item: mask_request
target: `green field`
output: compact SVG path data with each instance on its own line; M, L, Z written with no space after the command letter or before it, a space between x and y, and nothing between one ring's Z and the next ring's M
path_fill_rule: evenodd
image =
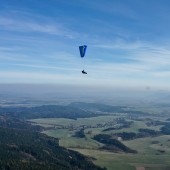
M85 155L89 155L87 156L92 157L98 159L94 161L94 163L103 167L104 166L108 168L108 170L112 170L116 169L121 170L132 170L137 169L134 167L142 166L146 168L158 168L159 166L159 169L163 170L167 167L170 167L169 157L170 155L158 156L153 155L135 154L136 155L130 154L122 154L114 153L103 151L94 150L80 149L73 149Z
M116 153L110 152L98 149L104 145L92 139L94 135L103 133L110 134L120 132L138 132L138 128L144 128L156 130L159 130L161 126L153 126L147 127L146 121L133 121L132 125L128 128L124 128L119 130L115 130L107 131L103 132L103 130L111 126L105 126L108 122L116 123L116 119L119 116L98 116L100 117L88 118L83 118L75 120L69 119L60 118L56 118L36 119L30 121L35 123L33 124L38 124L45 127L49 126L51 128L42 132L53 137L59 138L59 145L77 151L92 158L94 163L103 167L107 167L108 170L114 170L112 169L121 170L134 170L138 167L145 167L145 170L154 170L152 169L161 170L165 170L170 169L170 141L169 143L170 136L167 135L156 137L139 138L134 140L126 141L122 141L125 145L129 147L138 151L138 154ZM85 138L74 137L75 132L83 127L85 127ZM99 124L105 127L98 127ZM127 121L132 121L130 120L127 119Z

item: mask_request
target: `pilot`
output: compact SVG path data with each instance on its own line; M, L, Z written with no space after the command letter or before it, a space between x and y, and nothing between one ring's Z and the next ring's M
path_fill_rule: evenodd
M83 74L87 74L88 73L83 70L82 72Z

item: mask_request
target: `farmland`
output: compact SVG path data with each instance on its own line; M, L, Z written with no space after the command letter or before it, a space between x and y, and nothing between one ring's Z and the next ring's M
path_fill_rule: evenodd
M169 127L169 123L167 114L160 116L160 113L153 113L154 109L150 108L147 115L145 107L145 113L143 111L144 109L135 111L136 107L131 113L130 111L126 112L126 108L124 109L125 111L111 111L110 108L102 111L95 108L92 112L103 114L96 117L79 118L75 119L59 118L51 118L29 119L33 125L39 125L45 128L42 133L46 134L49 136L54 137L59 139L59 145L77 151L91 158L95 164L100 166L105 167L109 170L116 169L124 170L125 169L129 170L133 170L141 167L147 170L153 170L151 169L162 170L166 170L170 167L170 163L169 159L170 155L170 146L169 142L170 138L170 134L165 135L162 127ZM107 137L106 143L100 141L104 141L104 139L95 140L95 136L102 137L98 135L102 135L103 138ZM129 149L136 152L130 153L123 151L121 147L128 147L127 152ZM118 145L112 145L113 140L118 140ZM133 138L129 137L130 134L135 134ZM126 135L127 139L123 139L122 135ZM92 110L89 106L89 110L86 108L89 112ZM109 138L110 143L107 143Z

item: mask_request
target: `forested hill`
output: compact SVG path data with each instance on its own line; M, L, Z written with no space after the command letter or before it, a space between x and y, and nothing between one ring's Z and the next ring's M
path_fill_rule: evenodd
M144 112L131 110L125 106L112 106L103 104L91 103L83 103L79 102L81 103L72 103L68 105L65 106L61 105L45 105L34 107L0 107L0 115L3 114L7 115L11 117L22 119L28 119L47 118L66 118L73 119L82 118L86 118L100 116L105 115L103 116L109 115L113 113L126 113L130 115L138 114L139 115L147 115L149 114Z
M58 140L47 136L43 134L39 133L37 127L36 127L35 131L32 126L28 131L28 127L31 126L25 122L17 121L10 118L7 118L3 116L0 116L0 169L11 170L31 170L29 169L38 170L102 170L102 168L96 166L87 158L76 152L63 148L58 145ZM10 125L12 122L12 128Z
M27 119L46 118L68 118L72 119L83 118L93 117L102 115L104 114L98 114L91 111L86 110L72 106L68 106L52 105L42 105L44 106L32 107L0 107L0 115L3 114L7 115L11 117L22 119Z

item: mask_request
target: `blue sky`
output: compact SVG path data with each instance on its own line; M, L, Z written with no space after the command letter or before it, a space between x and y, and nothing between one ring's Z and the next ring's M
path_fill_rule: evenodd
M0 0L0 83L37 83L77 85L100 86L115 86L122 87L126 86L135 87L146 87L166 89L170 87L170 0L71 0L40 0ZM84 44L88 45L86 56L83 62L79 55L78 46ZM80 74L84 65L87 75Z

